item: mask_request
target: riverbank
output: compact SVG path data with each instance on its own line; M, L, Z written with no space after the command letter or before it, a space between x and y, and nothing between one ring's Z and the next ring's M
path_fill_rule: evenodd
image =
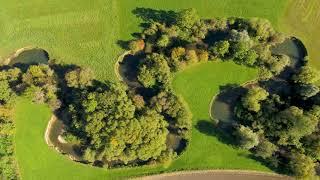
M51 147L61 154L66 155L70 160L77 161L81 161L81 159L77 152L74 149L74 145L67 142L61 136L64 129L63 126L64 126L62 121L58 119L55 115L52 115L48 123L45 133L44 138L45 136L45 141L49 147Z

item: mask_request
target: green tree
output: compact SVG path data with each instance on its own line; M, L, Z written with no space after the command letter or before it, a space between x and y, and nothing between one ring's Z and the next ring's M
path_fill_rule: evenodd
M306 112L299 108L294 106L292 106L280 112L279 113L275 118L273 122L273 127L268 127L270 128L269 130L272 135L276 135L279 139L278 144L283 145L294 145L300 148L301 144L300 139L305 136L310 135L315 129L318 123L318 118L314 115L310 113Z
M243 107L251 111L257 112L260 111L261 107L261 106L260 102L266 99L269 95L269 93L264 89L260 87L254 87L250 89L249 89L247 93L243 96L241 100L242 102Z
M168 35L163 35L158 39L157 44L157 46L162 47L162 48L167 47L170 43L170 39Z
M216 56L220 57L224 57L229 51L229 49L230 45L228 41L224 40L225 41L219 41L215 43L213 47L211 47L210 51Z
M25 74L23 74L23 82L27 84L28 85L33 85L38 86L40 87L45 85L46 84L54 84L56 80L55 74L53 70L47 65L42 64L40 65L34 65L30 66Z
M74 70L72 70L66 73L65 78L65 79L67 83L68 87L81 88L88 87L86 86L91 86L92 82L92 81L94 78L94 74L92 70L88 68L78 68Z
M312 84L316 82L320 79L320 73L315 69L307 65L302 67L298 74L296 74L293 76L293 80L295 83Z
M9 101L12 96L13 93L10 87L8 82L5 80L1 80L0 83L0 104L3 103L7 103L5 102Z
M145 45L145 44L144 40L140 39L139 40L135 40L130 42L128 46L129 48L132 52L133 53L139 52L140 51L144 49Z
M296 87L296 89L297 93L304 98L309 98L315 96L320 90L318 86L311 84L302 84Z
M151 87L156 85L159 86L165 86L169 84L171 80L170 68L169 67L166 59L163 55L155 53L152 54L147 56L144 60L140 65L138 75L138 80L146 87Z
M177 20L176 24L181 28L191 29L194 25L200 21L200 18L195 9L191 8L192 9L185 9L181 11L177 14Z
M170 123L177 131L178 133L182 135L186 138L188 138L188 134L186 134L191 128L192 121L191 120L192 116L191 113L186 104L180 97L176 96L173 92L169 90L170 91L163 91L158 94L158 95L153 97L150 102L151 103L151 107L161 114L163 114L171 120Z
M258 145L259 141L259 138L257 134L252 131L249 127L246 127L242 125L240 125L237 129L234 135L235 135L238 140L240 147L246 149L250 149Z
M277 146L266 139L264 138L262 138L257 146L256 145L255 151L256 155L263 158L264 159L270 158L273 154L278 148Z
M299 153L293 153L292 155L291 153L290 161L288 165L289 169L291 172L293 174L299 177L304 178L309 178L315 175L315 165L311 158L303 154Z
M290 64L290 57L286 55L281 55L277 57L276 56L272 56L270 57L271 61L270 60L269 67L270 71L274 73L275 74L280 74L284 69L284 68Z

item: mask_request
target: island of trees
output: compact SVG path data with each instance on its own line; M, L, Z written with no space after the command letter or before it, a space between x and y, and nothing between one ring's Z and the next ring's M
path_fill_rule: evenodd
M190 138L191 122L192 115L183 99L175 94L171 85L173 74L193 64L209 61L231 61L246 66L259 69L259 79L265 81L279 75L290 63L289 57L285 55L273 55L270 48L283 42L286 37L273 29L269 21L263 19L225 18L201 19L194 9L187 9L176 13L169 13L170 17L164 19L155 19L147 23L144 29L137 38L129 42L128 46L133 56L140 57L136 79L140 86L135 87L129 86L125 83L102 82L95 79L93 71L86 68L50 61L46 64L2 66L0 73L0 117L1 121L0 136L1 170L10 179L15 176L16 169L14 160L12 140L13 134L13 124L10 119L11 105L15 96L25 96L30 98L35 102L49 104L53 111L67 125L63 136L65 140L76 145L83 162L98 166L108 167L131 166L160 163L167 165L185 149ZM285 168L290 173L300 176L311 175L314 171L314 166L319 157L318 122L320 115L319 88L315 83L320 76L306 63L298 72L293 74L289 81L292 89L291 95L272 94L258 85L248 88L247 92L241 97L241 101L235 111L238 120L234 128L235 137L242 148L251 149L255 154L279 169ZM180 143L178 148L173 147L168 140L169 135L177 137Z

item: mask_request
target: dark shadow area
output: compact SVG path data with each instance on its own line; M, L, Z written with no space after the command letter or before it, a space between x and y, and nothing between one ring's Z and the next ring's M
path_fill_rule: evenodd
M130 55L126 55L120 63L119 61L119 73L125 83L129 86L134 88L139 87L141 87L141 85L138 80L137 78L138 74L138 67L140 63L140 60L144 58L143 56L128 54Z
M224 129L220 128L221 124L219 123L216 125L214 125L214 123L207 120L199 120L195 127L198 131L208 136L213 136L217 137L220 142L230 145L235 145L234 143L235 141L232 135L232 133L231 129Z
M129 47L129 42L131 41L118 40L117 43L117 45L121 47L123 49L128 50L129 49L128 45Z
M269 168L273 171L277 173L286 175L290 176L290 174L288 174L288 171L284 169L278 168L275 167L270 164L270 162L266 162L268 161L260 157L258 157L253 154L248 154L250 155L240 155L248 158L249 158L261 163L263 165Z
M292 37L287 39L282 43L275 46L271 47L272 54L275 55L287 55L290 59L291 60L289 65L277 76L275 77L278 78L284 79L286 80L290 78L300 67L304 65L305 61L304 59L307 55L307 51L303 43L298 39L294 37Z
M224 130L228 125L229 124L230 125L235 121L234 112L233 114L236 104L239 100L240 95L244 94L247 90L243 87L242 87L237 84L227 84L219 87L220 88L220 92L215 98L214 102L212 103L211 110L211 114L216 121L223 124Z
M263 87L265 89L271 94L277 94L283 97L288 96L293 92L293 88L291 84L287 81L279 78L275 78L267 81L263 81L259 82L259 86Z
M211 46L215 44L216 42L227 39L227 38L229 35L229 33L224 31L209 31L204 40L204 44L205 43Z
M154 22L165 23L168 25L174 24L176 16L176 12L173 11L159 10L148 8L137 8L132 11L132 13L135 15L140 18L146 23L150 23Z

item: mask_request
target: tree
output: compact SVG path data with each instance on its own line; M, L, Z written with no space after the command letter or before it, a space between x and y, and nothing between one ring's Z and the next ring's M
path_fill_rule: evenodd
M215 43L213 47L210 48L212 49L210 49L212 53L216 56L223 57L229 52L229 49L230 45L228 41L224 40L225 41L219 41Z
M56 80L56 78L54 72L48 65L41 64L39 65L32 65L30 66L25 74L23 74L23 82L27 84L28 85L43 86L46 84L54 84Z
M249 110L254 112L258 112L261 108L260 102L264 100L268 97L269 93L267 91L260 87L254 87L250 89L249 89L247 93L243 96L241 100L243 107Z
M277 57L275 56L271 56L270 59L269 67L270 71L277 75L278 74L280 74L284 69L284 68L290 64L290 57L286 55L281 55Z
M303 145L305 152L305 154L312 158L314 161L320 160L320 138L319 134L315 133L314 133L310 135L305 137L302 139Z
M143 96L142 96L138 94L137 94L133 96L132 100L134 104L137 109L141 109L145 106L145 102Z
M246 127L242 125L240 125L237 129L234 135L235 135L238 140L240 147L244 148L245 149L250 149L258 145L259 141L258 135L252 131L249 127Z
M1 80L0 83L0 104L3 104L9 101L12 96L13 93L10 87L8 82L5 80Z
M162 86L166 85L170 82L171 78L170 69L167 63L167 59L162 55L160 54L154 53L152 54L147 56L140 65L138 75L138 80L146 87L151 87L156 85L158 86Z
M250 50L250 44L248 42L242 41L238 41L240 42L234 42L231 47L231 51L235 61L241 64L246 64L247 62L254 61L256 60L257 56L254 51L255 50ZM247 56L250 55L248 52L251 51L250 54L255 56L253 56L254 58L252 60L251 56L249 60L248 60ZM252 63L247 63L250 64L254 64Z
M198 50L197 54L198 52L198 58L200 62L207 62L209 59L209 53L205 50Z
M318 86L311 84L301 84L296 87L296 91L298 94L304 98L309 98L315 96L320 90Z
M92 70L88 68L77 68L77 69L69 71L65 76L65 79L67 83L68 87L79 88L83 88L89 86L91 86L92 82L93 78L94 80L94 75Z
M269 127L269 132L270 134L279 138L278 143L278 144L283 145L295 145L296 147L300 147L301 145L300 139L305 136L312 134L314 131L318 123L318 118L314 115L310 113L306 112L303 111L303 109L293 106L290 107L280 112L279 112L273 121L273 125Z
M258 18L253 18L249 20L249 23L252 33L258 40L265 41L269 39L275 33L271 24L269 20Z
M171 58L174 59L182 59L180 58L184 56L186 52L185 48L181 47L175 47L177 48L173 48L171 52Z
M263 158L264 159L270 158L273 154L278 148L277 146L266 139L266 138L262 138L257 146L256 145L255 151L256 155Z
M167 47L170 43L170 39L168 35L163 35L158 39L157 44L157 46L162 47L162 48Z
M191 128L191 122L192 124L191 118L192 116L190 111L187 106L182 99L175 95L172 91L168 90L169 91L163 91L158 94L158 95L153 97L150 102L152 109L154 109L158 112L165 115L165 117L168 117L171 121L170 120L171 127L175 128L177 132L178 133L182 135L184 136L182 137L188 138L188 134L186 134Z
M191 29L194 25L200 21L200 18L195 9L191 8L192 9L185 9L181 11L177 14L177 20L176 24L181 28Z
M316 70L307 65L308 66L303 66L299 72L299 73L294 75L293 77L293 81L296 83L311 84L315 83L316 82L320 79L320 73Z
M138 40L134 40L130 42L128 46L130 50L134 53L138 52L144 49L145 45L145 44L144 40L140 39Z
M304 178L311 177L315 175L315 165L311 158L303 154L299 153L293 153L292 155L291 153L290 160L288 166L291 173L299 177Z
M198 62L198 58L197 54L195 50L187 50L186 55L186 59L189 64L193 64L197 62Z

